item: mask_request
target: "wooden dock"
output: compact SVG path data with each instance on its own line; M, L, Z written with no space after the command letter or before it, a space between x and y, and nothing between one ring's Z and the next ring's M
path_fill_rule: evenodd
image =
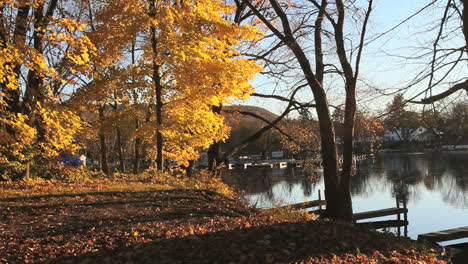
M364 212L362 212L354 214L354 220L360 220L372 218L387 216L392 215L409 213L407 208L402 208L396 207L394 208L390 208L372 211Z
M468 237L468 226L464 226L466 227L462 227L434 232L430 233L422 234L418 236L418 241L440 242L458 239L464 238Z
M370 229L377 229L393 227L397 228L397 235L401 237L401 227L404 227L404 236L406 237L408 233L408 229L407 228L409 223L407 218L408 210L404 199L400 200L398 195L396 198L396 207L377 210L362 212L354 214L354 220L356 224L360 226L364 226ZM358 220L361 220L374 218L388 216L392 215L396 215L398 219L394 220L370 221L357 223ZM403 214L403 219L401 219L401 214ZM400 207L402 203L403 207Z
M311 211L309 212L312 212L320 214L320 212L323 212L322 207L326 205L326 200L322 200L321 197L321 192L322 191L318 190L318 200L308 201L300 203L295 204L285 205L280 207L267 209L262 209L265 210L285 209L296 211L296 210L300 210L305 209L316 207L319 207L319 209Z
M407 236L407 228L408 224L407 215L408 211L405 200L400 201L399 197L396 197L396 207L364 212L357 213L353 215L355 224L359 226L364 226L370 229L377 229L393 227L398 228L397 231L399 237L401 233L400 227L404 227L404 235ZM282 207L267 209L263 209L265 210L286 209L295 211L305 209L316 207L320 207L314 210L308 211L320 215L324 211L321 206L326 206L326 200L321 200L321 193L319 189L318 194L318 200L310 201L295 204L280 206ZM394 220L373 221L356 223L359 220L361 220L374 218L388 216L392 215L396 215L398 219ZM403 207L400 206L401 202L403 203ZM401 219L401 214L403 214L403 219Z
M315 207L319 207L327 204L325 200L315 200L313 201L309 201L301 203L294 204L282 206L277 208L266 209L266 210L281 209L298 210L310 208Z
M365 222L360 223L356 223L356 225L361 226L363 226L369 229L377 229L393 227L404 227L408 225L408 221L402 220L382 220L384 221Z
M305 160L285 159L268 159L264 160L254 159L246 159L248 160L233 161L228 164L228 169L243 168L245 169L250 168L277 168L284 169L290 167L301 167ZM372 155L353 155L353 161L354 163L366 160L373 157ZM322 160L321 158L316 158L311 160L315 164L321 166ZM340 160L343 158L339 158Z
M326 201L324 200L316 200L312 201L309 201L301 203L284 206L293 210L298 210L321 206L326 205Z

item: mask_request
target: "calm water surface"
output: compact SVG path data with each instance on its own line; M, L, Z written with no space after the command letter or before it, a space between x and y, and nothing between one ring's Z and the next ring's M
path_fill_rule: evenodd
M468 154L442 154L412 153L410 154L379 154L376 160L361 162L358 166L356 176L353 177L351 188L354 212L360 212L395 207L395 198L397 194L407 200L409 226L408 235L415 240L418 234L465 226L468 226ZM283 169L254 168L245 170L230 170L224 176L224 180L228 183L237 187L245 192L244 196L251 205L260 208L266 208L318 199L318 191L324 189L323 179L320 175L314 179L305 175L300 169ZM396 219L396 216L389 216L381 219ZM450 242L465 242L467 239Z

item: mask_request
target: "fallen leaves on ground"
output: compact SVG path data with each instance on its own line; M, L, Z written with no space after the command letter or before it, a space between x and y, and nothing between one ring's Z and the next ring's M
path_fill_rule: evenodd
M287 263L295 262L302 263L441 263L434 254L423 250L407 239L394 237L393 235L367 231L350 225L323 221L311 221L309 217L301 215L284 218L250 211L238 201L211 191L175 189L171 190L95 192L13 197L0 198L1 213L0 218L0 263L36 263L43 262L66 263Z

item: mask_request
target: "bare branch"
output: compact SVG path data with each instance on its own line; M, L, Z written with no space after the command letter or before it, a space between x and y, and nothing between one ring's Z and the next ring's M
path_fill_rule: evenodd
M359 69L362 52L363 49L365 45L365 36L368 22L372 8L373 0L369 0L368 6L362 28L361 32L360 41L359 45L358 52L355 64L355 69L354 78L356 81L359 73Z
M286 42L285 36L275 27L268 21L265 16L261 14L259 10L248 0L243 0L243 3L247 4L254 14L281 40L284 42Z
M322 84L323 84L323 82L325 67L323 59L322 40L323 19L326 11L326 7L328 3L327 0L322 0L322 3L320 7L319 12L316 19L315 24L314 38L315 44L315 50L316 72L316 77L318 81Z
M331 15L327 12L325 8L327 4L326 1L324 1L322 1L322 5L319 5L317 1L315 0L309 0L316 8L323 11L327 18L334 27L337 23L336 22ZM324 3L324 2L325 2L325 6Z
M431 104L437 101L447 97L460 90L465 90L468 94L468 79L463 82L455 85L449 89L437 95L432 96L421 100L419 101L409 101L407 102L418 104Z
M260 129L255 133L243 141L238 145L224 155L226 157L230 157L235 154L243 148L250 142L254 141L258 139L267 131L278 124L291 110L294 104L293 102L289 102L288 106L287 107L281 115L267 125ZM297 87L293 92L290 97L291 99L292 100L296 94L300 89L300 87Z
M440 26L435 42L434 40L433 49L433 57L431 63L431 72L428 86L431 87L434 79L435 67L436 59L438 50L437 47L442 34L443 33L444 25L446 22L448 12L451 5L452 0L448 0L440 25Z
M224 110L224 112L229 113L238 113L244 115L253 117L260 120L264 122L268 125L273 127L274 128L279 132L286 137L291 141L305 149L307 149L308 148L304 147L296 140L291 136L285 132L275 124L274 124L265 118L254 113L246 111L226 110Z

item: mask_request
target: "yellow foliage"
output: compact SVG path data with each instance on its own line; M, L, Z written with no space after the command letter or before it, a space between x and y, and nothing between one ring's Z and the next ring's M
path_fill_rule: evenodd
M233 7L219 1L205 0L185 1L183 5L174 5L169 1L157 1L155 10L140 12L147 15L141 28L146 28L146 42L142 45L143 53L139 62L150 78L153 73L151 66L153 62L157 63L161 69L162 79L160 83L163 87L163 116L162 125L157 126L155 121L148 123L144 131L162 131L164 142L164 153L166 158L174 160L181 164L186 164L190 160L196 159L200 150L206 148L215 141L220 141L227 138L230 129L224 124L222 116L213 112L210 106L228 103L234 98L245 100L254 90L249 81L261 70L260 66L253 61L242 58L237 48L241 41L249 41L258 39L261 35L254 27L236 25L224 19L222 15L234 11ZM157 52L155 53L151 44L151 27L155 28L157 43ZM150 87L146 92L146 98L150 99L154 98L154 87ZM148 142L153 142L156 137L153 133L144 132ZM149 153L155 153L151 148Z
M144 103L153 107L156 83L150 81L155 74L153 64L158 65L160 79L158 85L162 85L163 121L161 126L153 118L136 133L142 136L147 145L154 145L154 131L160 131L163 135L165 156L182 164L197 158L199 151L209 146L212 142L226 139L229 131L221 115L212 112L211 106L228 103L234 98L245 100L254 91L249 82L262 68L255 62L242 57L237 48L242 43L260 38L261 34L253 26L240 26L227 21L223 16L229 16L235 9L222 1L204 0L189 0L180 5L168 0L154 1L154 7L147 0L97 0L85 1L75 0L59 1L60 13L58 9L42 21L34 19L34 11L49 7L44 0L25 1L21 0L3 1L14 14L28 5L34 10L27 13L25 22L20 19L5 21L7 28L24 27L29 29L19 36L8 35L5 43L0 43L0 82L5 84L0 90L0 130L2 154L0 158L4 161L16 156L18 160L32 159L28 152L41 150L41 155L48 157L57 155L64 150L74 150L75 136L84 128L77 111L94 112L100 107L110 104ZM133 43L138 51L136 60L128 64L127 50ZM18 100L11 91L21 89ZM69 100L67 106L77 110L61 106L62 100ZM155 50L151 41L154 36L157 42ZM13 107L9 99L18 101ZM20 71L26 78L19 78ZM9 155L3 155L7 148ZM19 143L27 143L24 147Z
M45 155L50 157L58 155L61 150L73 151L78 147L74 145L74 136L82 129L84 125L79 116L73 111L51 104L42 107L38 110L44 125L46 131L45 136L45 141L40 143Z
M56 156L62 150L73 150L73 138L82 126L80 119L76 113L59 105L60 98L62 94L63 85L68 85L76 83L75 76L69 73L84 74L91 69L88 63L92 56L96 56L96 48L84 32L87 26L84 22L79 22L78 13L73 11L73 5L81 5L81 1L68 1L64 9L60 19L53 15L35 19L35 12L48 6L43 0L25 1L19 0L3 1L2 11L19 15L22 8L28 7L30 11L26 13L24 19L4 19L4 28L16 29L9 34L3 35L0 44L0 107L0 161L1 165L11 166L16 162L19 167L39 156L44 157ZM25 77L20 79L20 74Z

